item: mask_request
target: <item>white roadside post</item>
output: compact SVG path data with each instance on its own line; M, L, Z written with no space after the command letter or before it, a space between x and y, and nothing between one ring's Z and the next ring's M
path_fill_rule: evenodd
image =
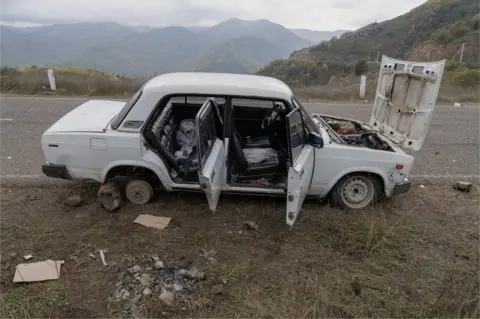
M364 75L361 76L360 90L359 94L360 98L364 98L365 97L366 83L366 76Z
M50 87L51 90L56 90L56 86L55 79L53 74L53 70L52 69L48 69L47 71Z

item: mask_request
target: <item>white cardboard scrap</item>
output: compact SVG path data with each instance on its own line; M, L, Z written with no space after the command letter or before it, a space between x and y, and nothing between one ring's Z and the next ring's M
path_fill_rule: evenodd
M17 265L14 277L13 282L32 282L50 280L54 280L59 279L60 275L61 266L64 262L63 260L59 261L47 260L46 261L30 263L21 264Z
M150 227L162 230L163 229L168 226L168 225L171 220L171 218L167 217L155 216L147 214L140 214L134 221L134 223L137 223L143 225L147 227Z

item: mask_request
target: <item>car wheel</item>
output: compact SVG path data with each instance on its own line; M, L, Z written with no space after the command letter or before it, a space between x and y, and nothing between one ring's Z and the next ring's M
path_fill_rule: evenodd
M142 205L148 203L152 199L153 195L153 190L151 185L145 180L136 179L128 182L125 189L125 195L129 202L138 205Z
M346 176L339 180L330 194L330 199L333 204L342 208L361 209L374 204L377 203L382 194L381 183L379 179L375 176L368 174L354 173Z

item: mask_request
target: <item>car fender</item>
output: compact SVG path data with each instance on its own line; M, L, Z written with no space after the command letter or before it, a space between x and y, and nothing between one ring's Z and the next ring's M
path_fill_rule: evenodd
M105 182L106 177L109 171L113 168L119 166L130 166L141 167L149 169L155 173L166 190L171 190L171 179L163 172L161 167L158 167L146 161L140 160L123 160L121 161L116 161L111 163L103 170L102 177L102 182Z
M380 176L382 179L383 184L385 193L388 193L387 187L388 183L388 177L386 173L382 170L377 167L369 166L352 166L354 167L350 167L346 168L340 172L332 179L328 185L327 189L328 189L327 193L329 193L339 180L345 176L352 173L373 173Z

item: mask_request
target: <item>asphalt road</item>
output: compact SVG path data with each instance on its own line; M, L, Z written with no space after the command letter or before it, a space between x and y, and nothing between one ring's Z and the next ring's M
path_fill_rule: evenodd
M52 124L67 112L87 100L82 98L62 98L10 96L0 98L0 146L1 150L0 175L4 178L34 178L42 175L41 169L44 159L40 143L41 134ZM414 168L412 172L412 179L421 180L451 180L458 179L478 181L479 171L479 107L456 108L449 106L437 106L428 131L428 135L420 151L413 153L415 160ZM364 121L369 121L372 106L368 104L315 103L305 104L310 111L358 119Z

